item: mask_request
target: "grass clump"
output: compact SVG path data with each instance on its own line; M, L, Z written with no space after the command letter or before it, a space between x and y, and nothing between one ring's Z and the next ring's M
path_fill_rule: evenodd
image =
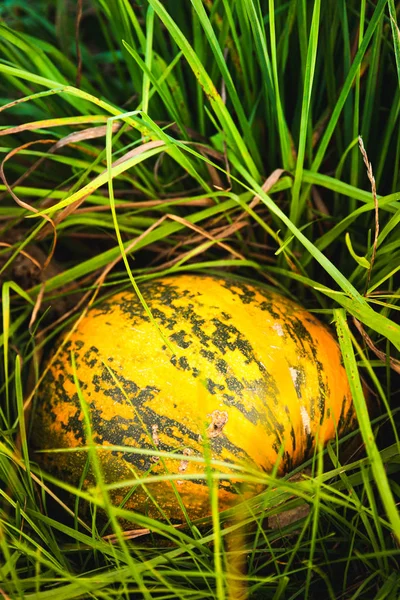
M0 591L4 598L145 598L293 600L297 598L394 599L400 596L399 555L399 351L398 300L400 187L399 174L400 44L396 1L214 0L142 0L138 2L92 0L56 3L7 1L0 6L0 132L1 136L0 277L2 282L0 492ZM31 408L42 373L44 351L59 332L98 295L128 284L140 290L140 283L154 276L185 271L226 273L274 286L336 326L356 405L364 452L341 459L334 443L313 460L310 475L300 481L267 477L266 491L234 512L219 515L215 501L212 519L184 530L137 515L131 534L122 532L118 518L133 519L123 507L108 506L112 535L97 528L96 512L103 500L90 497L94 520L84 521L64 501L61 482L53 487L31 459L28 441ZM368 413L360 376L366 381L374 411ZM87 492L73 489L78 507ZM284 519L295 508L300 520Z

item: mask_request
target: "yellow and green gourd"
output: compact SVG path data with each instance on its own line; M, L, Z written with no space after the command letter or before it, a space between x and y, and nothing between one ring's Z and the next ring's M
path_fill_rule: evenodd
M281 452L278 473L282 475L312 456L318 442L325 442L354 427L355 417L348 382L337 343L327 328L311 314L288 299L259 287L228 278L192 275L178 275L142 283L141 291L159 329L153 324L134 291L126 291L104 299L81 319L73 331L65 334L47 365L47 374L41 386L33 424L33 444L37 449L74 448L86 445L85 420L75 383L71 357L74 353L80 390L88 410L94 443L106 449L98 451L105 481L109 483L170 473L174 475L173 482L165 480L150 484L146 487L161 509L161 513L142 486L137 487L124 507L158 518L163 516L179 522L184 519L176 496L177 491L191 519L210 514L209 490L205 478L192 476L204 473L204 463L191 461L190 457L204 457L204 439L208 440L211 458L268 472L274 468ZM88 455L84 452L36 453L36 459L60 477L78 486ZM238 488L231 475L219 482L219 506L221 510L238 502ZM147 454L106 450L110 444L147 450ZM126 487L111 491L112 502L119 505L130 488ZM153 457L153 450L184 455L189 460ZM90 487L96 483L90 469L83 485ZM175 351L173 356L165 342L166 338Z

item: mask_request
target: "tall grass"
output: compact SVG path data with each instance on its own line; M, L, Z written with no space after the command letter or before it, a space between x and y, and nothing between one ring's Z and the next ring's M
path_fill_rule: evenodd
M5 598L58 598L235 599L289 600L309 598L394 600L400 596L399 441L399 305L400 137L399 133L400 83L399 5L393 0L313 0L169 0L58 2L9 0L0 6L0 124L1 128L0 279L2 283L0 490L0 594ZM304 478L262 476L266 491L234 510L219 514L215 489L219 465L209 464L206 472L211 493L211 518L181 528L112 506L98 467L99 494L74 488L40 471L32 459L28 439L37 386L43 376L43 354L54 339L96 296L130 284L140 293L141 282L159 275L188 271L230 274L276 287L336 327L357 410L362 451L342 457L335 442L314 457ZM105 531L98 513L105 506L111 528ZM368 411L360 377L367 383L372 410ZM79 512L83 501L91 503L91 519ZM260 473L242 472L242 479L259 482ZM88 442L88 454L96 465L96 448ZM132 524L131 533L121 530L121 519ZM65 499L68 491L76 496L75 506Z

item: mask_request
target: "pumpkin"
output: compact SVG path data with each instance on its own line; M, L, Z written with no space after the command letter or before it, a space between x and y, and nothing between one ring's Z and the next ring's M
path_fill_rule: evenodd
M211 458L225 463L218 489L220 509L228 508L244 495L258 492L258 487L243 489L237 482L229 465L240 465L268 473L276 467L279 474L286 473L313 455L317 443L324 443L354 426L355 416L348 383L337 343L327 328L311 314L293 302L262 287L223 277L191 275L176 275L141 284L141 292L152 314L153 322L135 293L125 291L101 300L56 345L57 350L49 360L34 415L33 442L35 449L79 448L87 443L84 414L74 379L74 371L90 418L91 430L106 483L151 477L147 486L124 487L110 491L113 503L120 504L128 491L132 492L124 506L153 517L179 521L184 519L177 493L191 518L202 517L210 513L209 489L205 477L205 462L190 459L203 456L207 445ZM38 453L36 458L46 468L78 487L87 459L87 451ZM95 477L90 469L86 469L85 487L95 485ZM181 454L181 459L154 456L154 451ZM128 447L137 450L107 449L109 445ZM71 353L75 358L75 371L71 363ZM153 481L156 475L164 475L164 479Z

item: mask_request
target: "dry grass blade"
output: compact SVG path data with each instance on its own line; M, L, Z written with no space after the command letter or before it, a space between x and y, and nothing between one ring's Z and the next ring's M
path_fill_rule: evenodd
M274 170L264 182L261 187L264 192L268 193L270 190L277 182L280 178L285 172L285 169L280 168ZM255 196L252 200L249 206L252 210L258 203L259 205L260 200L259 196Z
M54 153L64 146L76 144L82 141L92 140L106 135L107 126L93 126L85 129L81 131L77 131L70 134L59 140L50 147L48 151L48 155ZM18 186L43 164L47 157L43 156L27 169L24 172L11 186L13 188ZM122 125L122 123L114 122L112 127L113 133L118 131ZM42 200L42 205L45 205L46 200ZM54 140L49 140L48 143L54 142ZM0 194L0 199L5 196Z
M364 329L361 323L357 319L353 317L353 321L358 330L362 336L364 340L368 346L379 359L384 363L388 361L391 368L400 375L400 361L390 356L378 349Z
M141 528L139 529L135 529L124 531L123 530L122 534L125 540L135 539L141 537L148 535L153 531L148 528ZM109 535L102 536L102 540L114 544L118 543L118 538L116 534L107 534ZM174 524L170 526L176 529L181 529L183 526L179 524Z
M224 162L227 179L227 186L224 186L220 175L218 170L211 164L207 160L205 163L211 179L214 188L220 190L225 190L227 191L231 189L231 184L230 180L229 171L230 167L226 157L226 152L222 153L203 144L194 143L193 146L197 148L201 155L205 156L209 156L221 162Z
M19 206L35 214L39 212L38 210L20 199L13 191L6 178L4 171L4 166L6 162L20 151L37 143L43 143L45 144L50 143L54 140L39 140L27 143L14 149L7 154L1 163L0 168L0 176L8 192ZM51 218L47 215L42 215L43 219L48 222L53 233L53 240L51 248L43 266L43 271L49 265L53 257L57 241L57 233L55 225Z
M171 203L179 203L180 206L205 207L212 206L216 203L210 198L198 198L188 200L187 202L179 198L169 198L168 201L164 199L160 200L154 200L131 202L125 202L115 205L116 210L125 210L157 207L166 204L166 202ZM91 206L80 208L74 212L76 214L82 214L96 212L106 212L110 210L108 206Z
M273 171L268 177L265 181L262 186L262 190L267 193L268 193L273 186L277 183L281 176L285 173L285 169L278 168Z
M191 229L212 242L216 244L240 260L244 260L244 257L239 253L226 244L220 241L219 242L220 238L229 236L236 231L241 227L236 225L230 225L225 228L220 232L218 236L214 236L203 228L196 225L183 218L173 214L169 214L165 216L172 220L177 222Z
M20 254L21 254L33 263L39 270L43 270L43 265L30 254L24 250L19 250ZM12 244L4 242L0 242L0 246L7 247L11 249L13 248Z
M154 273L155 272L171 268L176 265L207 251L213 242L221 247L228 249L229 254L233 254L232 249L225 244L218 241L221 238L225 238L235 233L244 227L248 226L247 222L243 221L221 228L218 230L210 231L209 235L210 242L203 242L204 237L208 237L203 234L189 238L185 237L185 239L181 241L174 246L173 251L176 254L179 248L190 243L194 248L184 253L180 254L175 258L161 264L153 268ZM163 254L169 256L171 255L172 251L165 251L164 253L160 252L157 257L159 259ZM243 256L239 252L234 255L238 258Z
M92 306L107 276L112 270L122 259L122 255L118 255L116 259L109 263L102 271L93 284L94 291L91 289L86 292L70 310L61 316L50 325L41 331L41 335L45 335L54 328L80 309L88 298L92 295L85 309L83 314L86 314L87 310ZM145 238L148 234L159 226L162 222L166 220L167 216L165 215L156 222L152 224L149 228L133 240L125 249L126 254L129 254L140 241Z
M39 121L28 122L17 126L0 130L0 136L11 135L21 133L27 131L33 131L39 129L54 127L58 127L74 125L78 125L88 122L88 117L78 117L75 118L71 117L66 120L58 119L47 119ZM108 117L104 115L90 116L90 122L106 122Z
M83 130L74 132L57 141L55 145L48 152L54 152L60 148L68 145L75 144L81 141L85 141L102 137L105 137L107 130L107 125L100 125L98 126L88 127ZM122 127L123 123L115 121L112 125L112 132L115 133Z
M74 511L65 504L57 495L53 490L44 483L42 479L33 473L32 470L29 470L29 474L33 481L40 486L40 488L61 506L71 517L75 517ZM17 451L8 451L7 454L18 467L24 471L27 471L26 464L25 466L24 462ZM91 531L91 528L81 519L77 517L78 523L88 531ZM26 400L24 403L24 413L29 407L30 403L28 404Z
M30 331L32 327L35 322L41 306L42 304L45 288L45 281L41 286L35 302L35 303L29 323L28 327Z
M367 169L367 174L371 184L371 188L375 209L375 230L373 246L369 269L368 270L366 285L366 291L369 287L370 279L371 279L371 275L376 256L379 232L379 205L377 197L376 186L375 178L374 177L371 163L370 162L361 136L359 136L359 146L363 159L365 165Z
M153 148L165 145L162 141L157 140L145 143L128 152L122 157L113 162L112 168L119 165L136 156L138 156L144 152ZM75 212L92 192L90 191L73 202L57 214L53 220L56 225L60 224L63 221L71 214ZM100 177L108 172L105 170L97 177ZM43 231L41 236L45 236L45 231Z

